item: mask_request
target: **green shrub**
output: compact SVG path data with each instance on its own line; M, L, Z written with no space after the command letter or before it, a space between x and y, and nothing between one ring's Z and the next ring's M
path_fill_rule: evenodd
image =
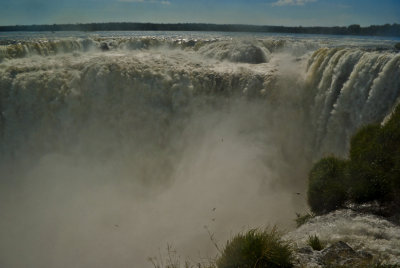
M303 215L299 213L296 213L296 220L295 218L296 226L298 227L302 226L304 224L314 217L316 216L312 213L307 213Z
M360 161L365 162L372 162L376 160L377 156L377 150L382 152L382 146L378 143L379 135L382 127L378 124L371 124L360 128L352 137L350 143L350 160L360 162Z
M322 214L327 213L341 207L347 199L346 172L347 161L332 157L327 157L322 159L314 165L310 173L309 178L308 193L307 191L308 202L313 212L317 214Z
M378 124L373 124L365 126L359 129L351 139L349 155L349 161L340 160L334 157L330 157L324 158L315 164L311 171L309 176L308 197L308 202L313 212L320 214L326 213L341 207L345 202L349 200L356 203L362 203L372 201L377 201L391 207L394 212L400 208L400 104L393 112L389 120L382 126Z
M351 191L350 195L353 202L360 203L374 200L383 201L388 200L390 189L390 180L388 176L388 171L392 165L391 156L389 152L385 149L385 145L388 140L380 125L368 125L361 128L352 138L350 144L350 157L349 174L351 178Z
M387 173L383 170L374 166L372 163L371 165L360 163L354 162L350 162L349 167L349 176L351 177L350 188L350 199L356 203L361 203L376 200L382 202L389 201L391 198L391 191L390 180Z
M350 185L350 197L353 202L360 203L375 200L383 201L387 197L390 187L386 174L386 169L390 158L384 149L384 139L381 134L382 130L380 125L368 125L361 128L352 138L350 144L350 156L349 173L351 180L349 181Z
M325 248L325 243L324 243L319 239L317 235L312 235L314 236L309 236L308 241L308 245L312 247L314 251L315 250L320 251Z
M397 202L400 203L400 197L398 194L400 191L400 105L398 105L391 116L390 120L382 127L381 136L381 140L384 140L384 144L383 148L387 155L390 160L387 162L385 167L388 172L388 177L389 181L394 193L391 195L394 200L395 198Z
M293 267L292 262L292 250L289 243L281 240L281 233L278 232L276 228L261 230L253 229L243 234L242 233L237 235L231 240L227 242L226 246L221 255L217 260L217 268L253 268L276 267Z
M351 200L359 203L376 200L382 202L391 202L400 197L396 194L400 189L400 107L397 107L386 124L382 126L376 124L363 127L352 137L350 147L350 157L349 174L351 178Z

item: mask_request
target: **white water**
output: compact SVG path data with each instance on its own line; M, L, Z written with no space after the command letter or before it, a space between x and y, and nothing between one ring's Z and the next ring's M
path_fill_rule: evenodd
M400 227L382 218L372 215L367 215L355 212L351 210L339 210L323 216L317 216L291 233L287 234L284 238L288 240L293 241L296 247L301 248L307 246L309 236L318 236L320 240L328 244L327 246L339 241L343 241L349 244L353 249L366 251L374 256L376 261L386 264L400 264ZM312 262L312 257L311 255L309 267L322 267L317 264ZM314 252L315 255L320 252Z
M305 200L294 193L304 192L308 170L313 160L326 153L345 154L349 136L363 123L383 121L397 102L400 88L400 55L390 50L376 51L362 41L357 48L353 41L346 47L338 48L336 40L254 38L250 39L222 37L177 38L172 36L128 37L119 36L34 41L21 39L0 47L0 230L0 267L150 267L146 259L172 243L180 253L193 259L214 254L214 249L207 236L206 226L222 241L243 228L277 223L289 229L296 211L304 210Z

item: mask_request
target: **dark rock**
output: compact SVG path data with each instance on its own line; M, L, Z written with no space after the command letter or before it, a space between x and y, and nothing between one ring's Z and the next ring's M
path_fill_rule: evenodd
M396 50L400 50L400 43L396 43L394 47Z
M109 49L109 47L107 43L104 42L100 44L100 49L103 51L108 51Z
M186 46L189 47L193 47L197 44L196 43L194 40L190 40L186 42Z
M359 255L360 256L365 259L371 260L373 259L373 255L367 252L363 251L357 251Z
M305 246L307 247L300 248L296 251L299 253L304 254L311 254L313 253L313 249L309 246Z
M322 251L321 261L324 265L333 266L347 266L354 267L359 266L363 264L366 264L372 260L372 255L366 252L359 251L359 252L356 251L343 241L340 241L327 248Z
M371 201L373 202L369 202L361 204L356 204L350 203L346 204L347 208L357 212L360 213L367 214L371 214L382 217L391 222L397 225L400 225L400 204L399 204L395 202L382 204L376 201ZM400 48L400 42L399 44L398 42L399 46Z

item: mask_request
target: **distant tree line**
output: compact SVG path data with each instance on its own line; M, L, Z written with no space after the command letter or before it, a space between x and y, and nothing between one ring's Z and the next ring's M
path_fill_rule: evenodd
M261 26L253 25L231 24L216 24L194 23L177 23L173 24L151 23L114 22L112 23L97 23L75 24L30 25L0 26L0 31L88 31L208 31L231 32L263 32L286 33L313 34L346 35L367 35L390 36L400 36L400 24L372 25L367 27L362 27L357 24L348 26L322 27L305 27L299 26L295 27L277 26Z

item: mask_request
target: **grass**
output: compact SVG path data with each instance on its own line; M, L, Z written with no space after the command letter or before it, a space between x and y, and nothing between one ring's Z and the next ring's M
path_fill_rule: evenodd
M282 267L293 267L292 262L292 249L289 243L281 240L281 233L275 228L267 228L263 230L257 229L252 229L244 233L240 233L233 237L232 240L228 241L221 255L216 262L218 268L233 268L237 267L244 268Z
M153 257L148 259L154 268L243 268L255 268L276 267L288 268L293 267L292 262L292 248L290 243L281 239L282 233L278 231L276 227L261 229L252 229L246 232L235 235L231 240L227 241L226 245L222 250L218 247L215 239L211 233L207 230L212 242L219 252L215 259L208 259L200 262L186 261L182 261L180 257L171 245L168 245L166 254L159 253L159 257Z
M309 220L315 217L315 214L311 213L307 213L303 215L299 213L296 213L296 218L295 220L297 228L308 222Z
M313 236L309 236L307 244L312 247L313 251L314 250L320 251L325 248L326 244L327 243L322 242L317 235L311 235Z
M166 251L166 255L163 255L160 251L159 256L157 256L148 258L148 260L152 265L155 268L216 268L215 263L216 262L210 259L208 260L203 260L200 262L196 262L185 260L183 261L179 255L178 255L176 250L169 244L168 243Z

